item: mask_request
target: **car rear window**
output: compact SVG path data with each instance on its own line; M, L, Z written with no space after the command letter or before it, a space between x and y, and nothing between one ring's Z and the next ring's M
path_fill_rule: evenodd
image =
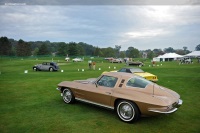
M152 84L152 82L147 80L143 78L137 77L133 77L135 78L132 78L128 81L126 85L131 87L144 88L149 84Z

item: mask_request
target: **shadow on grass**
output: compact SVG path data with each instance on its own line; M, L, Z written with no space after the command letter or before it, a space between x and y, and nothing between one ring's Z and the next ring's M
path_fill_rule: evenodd
M75 103L71 104L65 104L62 100L62 99L58 101L63 103L61 104L63 104L71 108L74 108L72 109L78 112L76 113L85 113L85 114L89 113L95 115L93 116L109 118L111 120L120 121L118 122L126 123L119 119L115 110L110 109L95 105L79 101L75 101ZM167 115L149 116L149 117L147 116L143 117L143 116L137 121L133 123L128 123L126 124L142 125L146 124L150 125L154 125L154 127L156 123L162 123L164 121L168 122L172 121L169 119L172 118L174 114L169 114L171 115Z

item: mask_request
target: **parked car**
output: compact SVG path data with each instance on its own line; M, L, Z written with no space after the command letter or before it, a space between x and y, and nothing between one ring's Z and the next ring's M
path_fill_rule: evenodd
M96 105L108 108L116 111L116 113L121 120L125 122L133 122L137 120L142 116L151 116L161 114L169 114L175 112L182 105L182 101L179 94L174 91L158 85L134 74L114 72L109 72L111 73L106 73L97 78L90 79L84 80L64 81L58 84L57 90L60 92L63 99L65 103L70 104L77 100Z
M116 72L122 72L131 73L142 77L148 80L155 82L159 81L158 80L157 76L148 72L145 72L141 69L136 67L133 67L129 68L122 68Z
M84 60L80 58L75 58L71 60L74 62L82 62Z
M59 65L58 67L57 63L53 62L43 62L42 64L38 64L34 66L33 65L33 70L36 71L58 71L59 69Z
M138 61L128 61L126 62L127 66L133 65L134 66L144 66L144 64L142 62Z
M65 60L66 61L68 62L69 60L70 62L70 58L68 57L66 57Z
M122 63L123 61L123 60L119 58L115 59L114 58L109 61L112 63Z
M108 58L104 58L104 59L109 61L115 58L111 57L106 57Z
M122 68L119 70L109 71L112 72L120 72L131 73L139 76L151 81L155 82L159 81L158 80L157 76L148 72L144 72L142 69L134 67L130 67L132 68ZM105 71L101 74L107 73L109 72Z

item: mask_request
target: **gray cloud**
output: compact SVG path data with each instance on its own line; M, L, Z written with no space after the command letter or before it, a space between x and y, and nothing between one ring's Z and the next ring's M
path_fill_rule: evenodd
M200 3L198 0L169 0L165 1L157 0L108 0L110 1L106 0L19 0L1 0L0 5L4 5L6 2L6 5L20 5L20 3L24 3L27 5L199 5Z
M123 50L126 50L130 45L141 50L159 48L164 49L162 48L172 47L176 49L180 48L181 50L186 45L190 50L194 50L195 46L199 44L200 28L200 10L199 6L0 6L0 36L5 36L16 39L23 39L27 41L47 40L60 42L61 40L66 42L73 41L78 42L82 41L99 47L113 47L116 45L121 45Z

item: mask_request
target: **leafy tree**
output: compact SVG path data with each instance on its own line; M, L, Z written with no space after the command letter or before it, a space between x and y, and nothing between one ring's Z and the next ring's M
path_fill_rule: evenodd
M43 43L39 48L38 55L49 55L50 54L47 44Z
M7 37L1 37L0 40L0 55L10 55L12 50L12 46Z
M173 53L175 50L171 47L167 48L165 48L164 51L166 53Z
M151 59L154 57L154 52L153 51L149 51L147 55L148 58Z
M176 52L176 53L180 55L184 55L185 53L185 51L181 49L177 49Z
M23 41L24 40L20 39L17 44L16 47L16 52L17 56L30 56L31 54L31 44Z
M34 55L38 55L39 49L37 46L32 53Z
M104 57L104 55L101 49L98 56L103 57Z
M183 50L186 51L187 49L186 45L185 47L184 45Z
M69 45L69 56L77 56L78 54L77 44L74 42L70 42Z
M158 57L156 56L162 55L165 53L160 49L154 49L153 51L155 56Z
M139 50L133 47L128 47L128 51L127 49L126 53L129 58L138 58L139 56Z
M77 47L78 55L85 55L85 51L82 45L78 44Z
M119 57L121 46L119 45L115 45L116 55L116 57Z
M16 47L14 46L12 46L11 50L11 54L9 55L14 56L16 55Z
M101 49L97 47L96 47L94 51L94 55L96 56L100 56Z
M183 48L185 54L186 54L187 48L185 45Z
M120 51L119 57L121 58L125 58L126 54L125 55L125 51Z
M57 50L58 54L57 52L58 55L66 56L68 52L68 47L66 43L64 42L60 42L62 43L58 43L58 52Z
M200 44L198 44L195 48L196 51L200 51Z
M90 55L90 56L94 55L95 47L86 43L82 42L79 42L78 45L82 46L82 47L84 50L83 49L84 55Z
M102 48L102 52L104 57L115 57L115 49L114 49L110 47L106 48Z

